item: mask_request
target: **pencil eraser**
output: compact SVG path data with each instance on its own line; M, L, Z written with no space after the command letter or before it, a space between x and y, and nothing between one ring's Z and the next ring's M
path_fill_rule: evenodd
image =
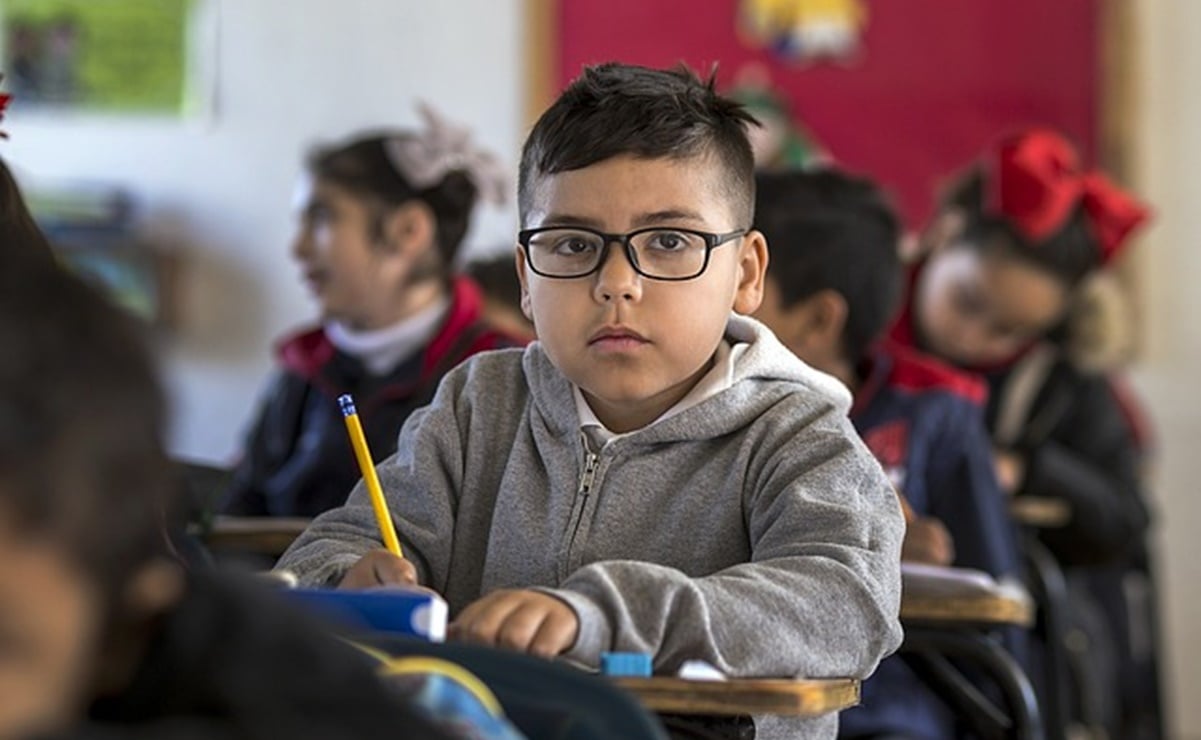
M651 654L628 652L606 652L601 654L601 674L611 676L652 676Z

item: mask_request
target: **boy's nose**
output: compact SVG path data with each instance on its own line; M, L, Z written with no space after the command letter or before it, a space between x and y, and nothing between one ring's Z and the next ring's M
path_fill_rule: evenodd
M623 245L614 242L610 246L597 273L594 291L596 300L603 303L619 299L634 301L640 299L642 286L642 277L634 268Z

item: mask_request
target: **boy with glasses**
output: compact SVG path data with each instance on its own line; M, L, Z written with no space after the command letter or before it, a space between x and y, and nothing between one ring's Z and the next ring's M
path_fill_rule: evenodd
M400 433L398 452L380 466L380 475L408 560L382 551L366 490L357 486L346 506L319 517L280 562L306 583L359 587L420 583L446 596L453 616L451 637L597 665L603 651L649 652L656 673L673 673L688 659L702 659L733 676L866 676L899 642L899 553L904 522L890 484L846 420L850 397L841 385L801 363L749 314L761 301L768 248L761 233L751 230L754 196L753 163L745 129L754 119L685 69L666 72L610 63L587 70L538 121L524 147L518 191L522 225L516 257L524 309L540 339L526 349L484 353L447 375L431 405L412 416ZM803 721L756 718L758 737L834 737L836 718Z

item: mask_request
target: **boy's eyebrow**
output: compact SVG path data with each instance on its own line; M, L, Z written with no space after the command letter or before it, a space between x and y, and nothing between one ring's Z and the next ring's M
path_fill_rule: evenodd
M670 208L664 210L636 215L632 220L632 225L636 228L674 222L685 221L704 223L704 218L697 212L682 208ZM600 230L603 225L601 221L594 218L564 213L549 213L542 221L543 225L560 226L578 226Z
M319 213L320 211L328 209L328 202L319 196L314 196L301 204L298 210L299 214L307 217L311 217Z
M697 212L681 208L673 208L640 215L634 218L633 222L636 226L649 225L654 225L666 222L671 222L683 220L698 222L704 222L704 218Z

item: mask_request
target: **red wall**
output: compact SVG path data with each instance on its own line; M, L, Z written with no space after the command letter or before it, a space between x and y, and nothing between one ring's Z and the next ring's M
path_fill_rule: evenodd
M719 62L719 79L725 84L746 61L767 64L775 86L787 92L795 113L845 167L870 174L891 189L911 221L928 215L934 187L948 174L961 166L999 132L1032 123L1056 126L1075 138L1092 162L1097 139L1099 45L1097 0L871 0L862 57L849 66L827 63L805 67L781 60L770 52L745 45L736 31L737 0L561 0L557 12L556 82L564 86L585 64L617 60L662 67L682 61L703 72Z

